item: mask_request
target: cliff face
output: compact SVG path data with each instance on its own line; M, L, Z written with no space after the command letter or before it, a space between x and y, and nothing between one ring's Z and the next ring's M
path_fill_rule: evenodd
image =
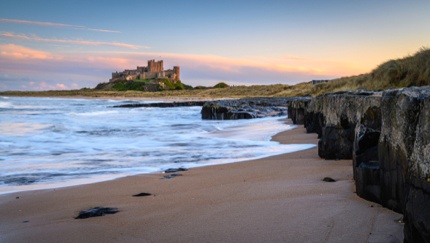
M405 238L412 242L430 242L430 145L430 87L425 88L411 88L400 90L393 90L384 92L381 104L382 116L382 124L381 135L379 141L378 150L381 166L381 201L388 206L400 207L404 215L405 225Z
M289 101L288 106L288 117L292 120L294 124L304 124L305 118L305 114L307 107L309 103L312 99L311 97L297 97L294 99Z
M357 194L365 199L377 202L386 207L404 214L406 242L430 242L430 87L391 90L380 92L333 93L317 97L309 101L298 100L294 103L290 101L289 114L303 114L303 119L293 119L298 125L302 120L308 132L318 133L320 138L318 146L319 156L326 159L352 159Z

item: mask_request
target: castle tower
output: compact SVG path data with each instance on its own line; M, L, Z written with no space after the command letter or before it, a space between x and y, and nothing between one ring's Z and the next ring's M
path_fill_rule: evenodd
M174 66L173 69L175 76L175 80L180 80L180 67L178 66Z
M154 72L152 71L155 61L156 60L148 60L148 64L147 69L148 72Z
M148 72L159 72L164 71L163 65L163 61L161 60L156 62L153 58L153 60L149 60L148 63Z
M158 72L163 72L164 70L163 64L163 60L159 60L161 61L158 61Z

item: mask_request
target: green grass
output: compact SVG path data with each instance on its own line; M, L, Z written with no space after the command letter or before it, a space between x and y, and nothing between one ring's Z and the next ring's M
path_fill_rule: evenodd
M231 87L229 85L223 82L219 82L221 83L217 83L214 87L215 88L222 88Z
M145 82L140 82L129 81L125 82L119 82L115 83L112 87L114 90L121 91L133 90L138 91L142 91L143 89L143 84L144 86Z
M133 81L138 82L140 82L147 83L151 81L152 80L146 79L137 79Z

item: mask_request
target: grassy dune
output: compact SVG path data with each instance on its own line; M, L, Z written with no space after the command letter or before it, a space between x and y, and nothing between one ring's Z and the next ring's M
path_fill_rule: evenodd
M222 88L199 89L187 90L175 90L155 92L125 91L104 91L87 89L79 90L31 92L32 91L16 91L0 92L0 95L49 97L49 96L116 97L126 97L131 98L135 97L150 98L219 98L267 97L285 97L311 95L314 96L328 92L345 91L352 91L360 89L369 90L383 90L393 88L430 85L430 49L426 48L421 48L416 54L399 59L387 61L379 66L369 73L348 77L344 77L320 84L314 86L307 82L294 85L284 85L280 84L272 85L233 86Z
M369 73L350 77L345 77L329 81L331 82L316 85L312 90L311 94L316 95L328 92L342 91L363 89L366 90L382 90L394 88L398 88L416 86L426 86L430 85L430 49L426 48L421 48L418 52L411 56L408 56L400 59L390 60L380 65Z

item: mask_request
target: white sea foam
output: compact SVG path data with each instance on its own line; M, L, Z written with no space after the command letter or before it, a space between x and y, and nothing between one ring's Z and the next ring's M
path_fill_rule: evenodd
M12 108L12 104L10 102L0 101L0 108Z
M33 123L11 123L4 122L0 123L0 134L4 135L13 136L25 136L35 132L39 132L44 129L45 129L51 126L49 124Z
M172 167L193 167L235 162L258 158L310 148L316 145L282 145L276 142L270 141L272 136L281 131L292 128L276 118L226 121L213 121L201 120L200 107L150 108L136 108L132 109L112 108L115 104L125 104L125 100L99 100L44 98L19 98L11 97L8 101L0 100L0 102L7 102L10 108L5 112L0 111L0 193L80 184L116 178L127 175L160 171ZM21 107L33 107L25 109Z
M109 111L100 111L88 112L78 113L74 112L70 113L70 115L83 116L102 116L114 114L118 114L120 112L111 110Z

